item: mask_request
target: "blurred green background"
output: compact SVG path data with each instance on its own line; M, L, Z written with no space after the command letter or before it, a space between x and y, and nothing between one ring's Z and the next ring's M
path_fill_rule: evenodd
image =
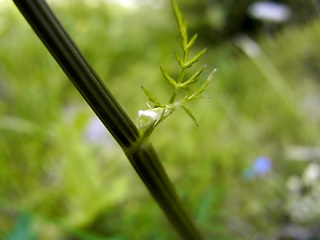
M206 94L212 98L194 102L190 106L200 125L198 129L183 112L178 111L161 125L152 136L152 141L186 208L207 239L320 239L320 143L319 139L320 121L320 35L319 6L316 0L283 0L264 6L253 0L187 0L179 2L189 25L190 33L199 32L198 49L208 47L208 52L198 65L206 63L211 68L218 68L213 85ZM0 4L0 238L10 240L52 239L75 240L179 239L115 142L99 122L12 3L2 0ZM141 84L165 102L171 96L171 90L161 76L159 65L165 66L174 76L178 68L172 52L179 51L178 35L169 0L91 1L49 1L62 23L132 119L137 119L138 110L146 109L146 97L140 89Z

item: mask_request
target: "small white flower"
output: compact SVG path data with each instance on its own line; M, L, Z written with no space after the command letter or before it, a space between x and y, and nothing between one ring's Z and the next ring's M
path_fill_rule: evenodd
M144 110L139 110L138 117L138 124L140 129L144 130L148 128L152 125L153 125L158 121L159 121L163 112L163 108L150 108L152 109Z
M163 118L166 117L171 114L173 110L170 108L163 108L159 107L157 108L153 108L146 110L139 110L138 115L138 123L139 129L144 130L148 129L150 126L154 125ZM164 114L163 112L164 110Z

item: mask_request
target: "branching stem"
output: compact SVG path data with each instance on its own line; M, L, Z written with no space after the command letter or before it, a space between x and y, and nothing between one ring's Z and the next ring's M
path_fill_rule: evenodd
M13 0L15 4L63 70L99 118L122 148L127 157L137 173L152 195L164 212L171 223L183 239L188 240L201 240L202 238L192 221L190 217L186 212L156 153L151 144L147 141L142 141L143 137L140 132L104 84L100 78L87 61L60 23L44 0ZM164 119L159 119L157 125Z

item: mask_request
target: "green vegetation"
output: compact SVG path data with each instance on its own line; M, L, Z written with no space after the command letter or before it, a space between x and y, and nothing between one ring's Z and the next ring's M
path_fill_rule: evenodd
M309 230L318 224L320 215L313 210L302 214L295 212L302 206L312 206L311 202L319 192L319 179L308 185L303 195L293 191L294 181L299 180L303 184L309 160L318 161L320 156L311 154L319 145L319 88L320 50L318 42L320 35L320 25L317 19L300 25L293 25L278 32L274 35L260 34L255 40L261 50L255 55L249 55L243 51L243 43L253 44L246 38L241 38L236 42L231 38L211 46L201 40L202 33L191 54L195 54L205 47L209 49L194 67L198 69L206 63L218 69L213 86L205 91L212 98L188 103L199 123L199 129L187 118L184 112L177 110L174 117L166 119L154 132L152 140L187 209L196 221L206 239L276 239L286 226L297 225ZM59 67L25 22L14 5L0 8L0 219L0 238L16 239L20 231L31 239L108 239L112 240L139 239L178 239L176 235L112 138L95 122L93 113L75 90ZM178 66L172 53L179 47L175 25L169 3L163 8L144 7L137 9L124 9L112 4L87 5L78 1L71 1L60 5L53 5L54 10L86 56L132 119L137 119L139 109L145 109L145 96L138 86L143 85L163 103L172 97L172 88L163 79L162 73L158 69L161 64L172 74ZM272 159L272 169L266 173L258 172L254 161L262 156ZM192 73L186 72L186 79L192 78ZM178 75L171 74L173 78L178 79ZM200 81L194 85L201 87ZM289 161L297 159L306 161Z
M189 40L188 36L187 23L182 14L175 0L171 1L180 36L180 42L183 53L182 57L177 53L174 54L180 67L179 77L175 79L162 67L160 67L163 77L173 88L173 93L169 100L168 104L161 104L159 100L143 87L141 88L147 96L149 101L151 101L154 105L152 108L147 101L149 109L144 111L142 110L139 111L138 124L142 134L142 138L147 138L160 123L177 109L182 108L197 126L199 126L197 121L189 109L184 105L192 100L202 98L201 94L208 88L212 80L212 76L216 69L214 69L208 77L206 81L205 80L197 91L192 90L192 85L199 81L201 74L207 66L205 65L199 68L191 77L184 79L187 69L191 68L194 64L198 62L201 57L206 51L206 49L202 50L189 59L188 55L196 40L198 35L196 34ZM182 89L184 92L184 96L177 99L178 95Z

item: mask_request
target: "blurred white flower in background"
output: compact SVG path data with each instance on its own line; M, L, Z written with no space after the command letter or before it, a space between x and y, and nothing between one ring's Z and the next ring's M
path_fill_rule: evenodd
M315 163L310 163L306 168L303 175L303 180L306 185L312 185L317 182L320 178L320 165Z
M269 22L280 23L285 21L289 19L291 14L291 9L287 6L283 4L272 2L266 1L262 1L260 2L255 2L249 7L248 12L251 17L258 19L262 21Z
M320 218L320 165L312 162L307 165L301 177L296 176L292 176L288 179L287 184L289 191L289 195L287 204L287 208L289 216L293 219L300 222L305 223L315 221Z

